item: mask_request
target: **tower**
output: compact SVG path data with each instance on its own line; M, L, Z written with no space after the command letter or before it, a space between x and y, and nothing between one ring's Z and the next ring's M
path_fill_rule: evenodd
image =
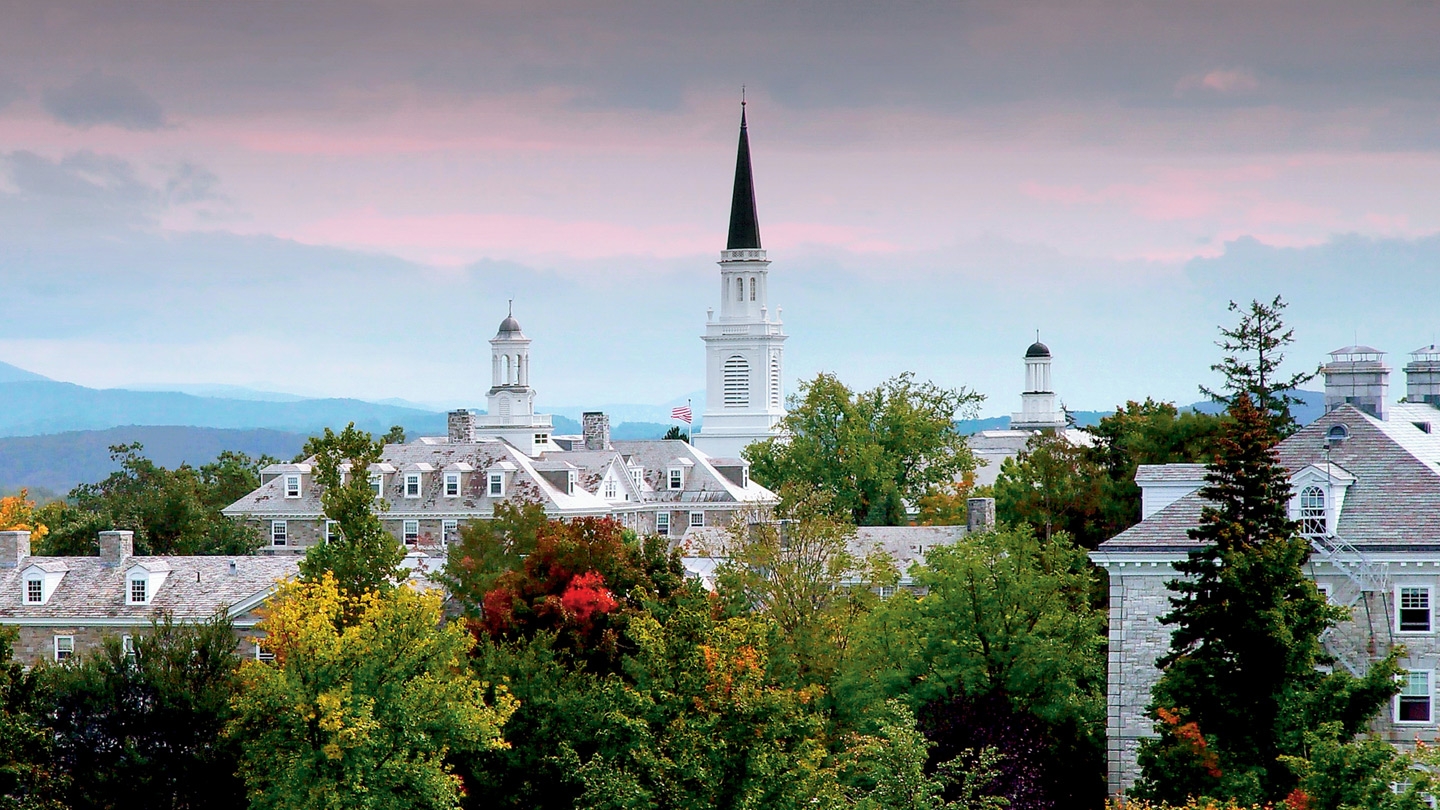
M466 417L462 412L451 413L451 441L462 439L467 435L502 438L527 455L536 456L545 451L558 449L549 439L553 429L551 415L537 415L534 411L535 391L530 386L530 339L524 335L518 322L513 316L513 306L490 341L492 357L492 385L487 394L487 414Z
M1051 353L1047 346L1039 341L1028 347L1025 356L1026 382L1022 397L1022 412L1012 414L1011 429L1018 430L1062 429L1066 427L1065 413L1056 407L1056 398L1051 381Z
M1327 413L1348 403L1378 419L1385 420L1389 386L1388 381L1390 369L1384 362L1384 352L1368 346L1353 345L1330 352L1331 361L1323 365L1321 370L1325 381L1325 409Z
M727 245L720 258L720 305L718 318L713 308L708 311L705 335L707 378L705 410L701 429L694 438L695 445L713 457L737 457L746 445L776 436L778 423L785 416L783 388L783 326L777 309L773 317L768 303L768 260L761 246L745 110L743 105Z

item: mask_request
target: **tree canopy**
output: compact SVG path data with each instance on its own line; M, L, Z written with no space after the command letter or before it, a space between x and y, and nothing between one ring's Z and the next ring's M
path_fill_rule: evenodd
M326 517L338 524L337 536L309 549L300 562L300 574L306 582L317 583L328 573L333 576L343 590L353 595L389 588L396 582L405 550L384 527L376 511L386 508L387 502L378 499L370 478L370 467L380 461L384 445L351 424L338 434L327 428L322 436L311 440L307 447L315 457L315 482L323 488L321 500Z
M1200 386L1201 393L1228 407L1242 394L1249 396L1254 406L1268 417L1272 431L1281 439L1290 435L1298 428L1289 407L1302 401L1291 392L1317 376L1316 371L1285 374L1280 370L1285 358L1283 349L1293 342L1293 331L1284 324L1283 313L1287 305L1278 294L1269 304L1255 299L1244 309L1234 301L1229 302L1229 311L1240 313L1239 323L1231 329L1220 328L1222 339L1215 344L1228 354L1210 369L1222 374L1223 382L1218 390Z

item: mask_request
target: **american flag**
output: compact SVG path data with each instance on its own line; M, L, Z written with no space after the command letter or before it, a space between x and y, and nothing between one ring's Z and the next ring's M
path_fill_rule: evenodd
M682 421L688 424L692 423L693 416L691 408L687 406L672 408L671 418Z

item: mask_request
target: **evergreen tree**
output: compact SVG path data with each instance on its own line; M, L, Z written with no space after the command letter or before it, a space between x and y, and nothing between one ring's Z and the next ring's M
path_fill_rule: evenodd
M1340 722L1344 738L1353 737L1394 692L1395 657L1374 665L1362 680L1342 672L1322 673L1316 666L1327 661L1319 635L1347 615L1345 609L1329 605L1302 571L1311 551L1286 514L1290 490L1287 471L1275 460L1272 415L1258 409L1247 392L1239 391L1234 398L1201 494L1209 502L1190 537L1202 545L1174 567L1186 578L1171 582L1173 611L1161 619L1174 627L1170 653L1158 662L1164 673L1152 693L1151 715L1161 736L1142 745L1140 795L1180 803L1193 795L1263 804L1284 798L1296 784L1294 772L1281 758L1304 755L1304 735L1331 721Z
M331 572L342 590L352 596L390 587L397 580L405 552L399 542L385 530L376 510L385 509L386 503L378 499L370 479L369 468L380 461L384 446L350 423L339 435L327 428L323 436L311 440L317 465L315 479L324 489L322 504L326 517L336 522L339 536L311 548L300 562L301 580L312 583L319 582L325 572Z
M1201 385L1200 392L1229 408L1240 394L1247 394L1259 410L1267 415L1271 429L1280 439L1289 436L1298 429L1289 406L1303 402L1290 393L1315 377L1317 372L1297 373L1284 377L1279 370L1284 361L1283 348L1293 342L1293 329L1286 329L1282 315L1287 305L1278 294L1268 305L1253 299L1234 329L1220 329L1223 339L1216 344L1229 354L1219 363L1210 367L1225 377L1220 392ZM1228 311L1241 312L1240 306L1231 300Z
M56 765L54 753L54 733L48 726L49 703L40 672L29 669L12 658L17 632L14 627L0 627L0 808L7 810L67 810L61 798L69 783L68 773Z

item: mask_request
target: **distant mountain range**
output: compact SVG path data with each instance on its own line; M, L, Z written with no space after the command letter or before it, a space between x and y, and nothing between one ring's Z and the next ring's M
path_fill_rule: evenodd
M1324 392L1298 390L1291 393L1303 401L1299 404L1292 406L1292 414L1300 425L1308 424L1324 414ZM1010 428L1010 417L992 417L987 418L957 421L957 427L962 434L969 435L985 430L1004 430ZM1114 411L1071 411L1079 427L1087 427L1097 425L1102 418L1113 415ZM1223 407L1211 401L1201 401L1182 406L1181 410L1189 410L1213 414L1221 412Z

